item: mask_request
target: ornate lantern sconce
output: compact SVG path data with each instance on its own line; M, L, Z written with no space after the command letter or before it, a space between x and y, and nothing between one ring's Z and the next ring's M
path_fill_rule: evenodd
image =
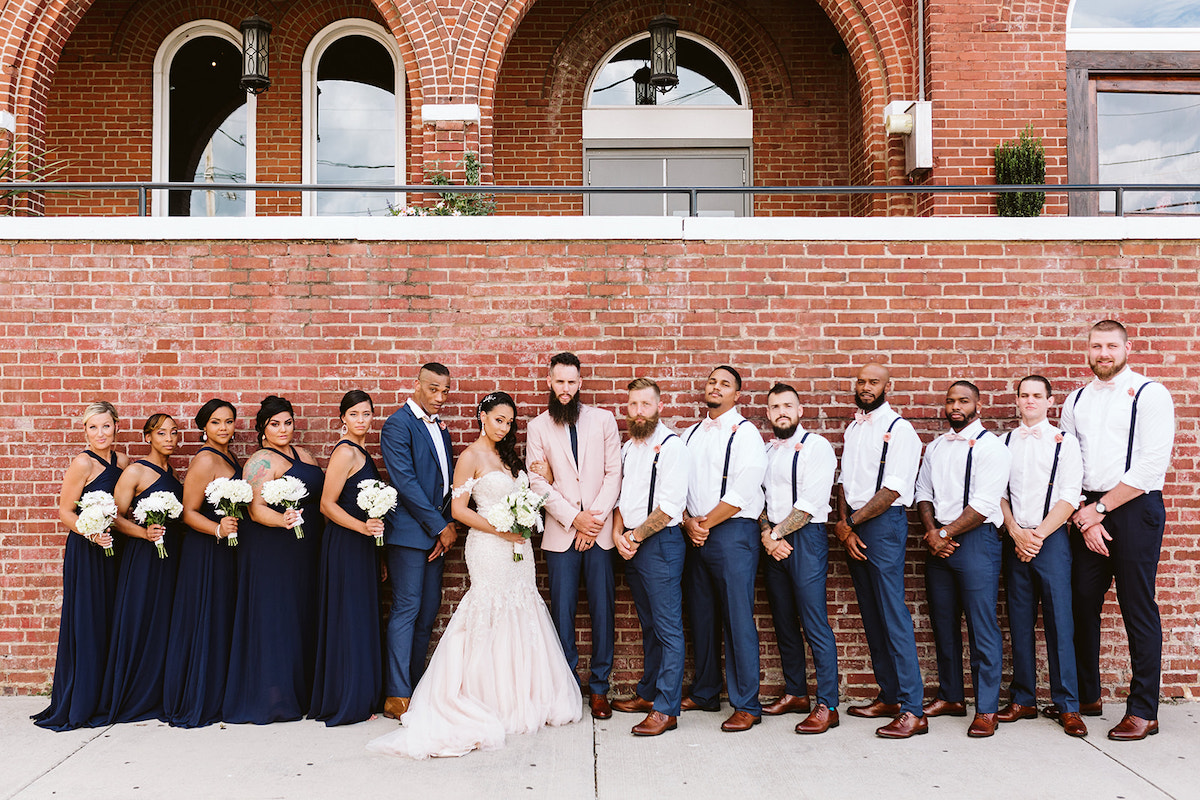
M656 105L656 95L654 87L650 84L651 72L649 66L643 66L634 72L633 77L635 92L635 104L640 106L645 105Z
M679 81L677 71L677 32L679 25L677 18L664 14L652 19L649 26L651 59L651 74L648 82L659 92L664 94L678 85Z
M269 39L272 27L267 20L255 14L243 20L240 25L243 38L243 72L239 85L246 91L255 95L265 92L270 85L268 57L269 51Z

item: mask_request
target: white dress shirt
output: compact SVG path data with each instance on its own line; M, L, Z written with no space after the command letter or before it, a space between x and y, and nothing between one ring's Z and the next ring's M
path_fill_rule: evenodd
M647 509L659 508L671 518L667 526L680 524L687 497L689 470L689 455L682 439L671 431L661 422L646 440L625 442L622 450L623 472L619 503L623 527L633 529L641 525L648 516ZM654 488L654 498L652 504L649 497L651 475L656 456L658 460Z
M921 441L914 428L885 402L867 415L867 422L852 422L845 434L840 481L849 508L853 511L860 509L882 488L890 489L899 495L892 505L905 507L913 504L914 487L920 461ZM888 436L888 449L881 487L876 486L885 436Z
M424 423L432 441L437 455L443 479L443 496L450 493L451 478L449 474L448 459L441 433L441 427L439 422L426 413L414 399L410 397L406 402L416 417Z
M1045 517L1047 494L1056 448L1059 453L1054 485L1050 493L1049 508L1053 508L1061 499L1077 509L1081 501L1083 467L1078 439L1070 433L1060 431L1045 419L1031 428L1020 425L1004 437L1011 454L1011 465L1009 474L1008 495L1014 519L1023 528L1035 530Z
M830 498L836 467L836 458L832 446L820 435L810 432L805 439L805 431L798 425L793 435L786 440L773 439L766 445L767 467L764 483L765 500L768 520L773 524L780 524L794 509L810 514L811 522L826 523L831 509ZM793 487L793 464L796 479ZM793 504L793 491L796 499Z
M764 506L762 486L766 463L762 437L753 424L747 423L735 407L713 420L717 425L706 425L709 417L683 434L691 460L686 510L693 516L705 516L722 501L739 509L732 517L757 520ZM725 456L732 434L733 444L725 492L721 493Z
M1068 395L1062 409L1061 422L1063 430L1073 433L1079 440L1083 458L1083 490L1093 492L1108 492L1120 482L1144 492L1162 491L1170 461L1175 432L1173 400L1165 387L1126 367L1109 382L1095 380ZM1133 400L1143 385L1138 404L1131 463L1127 471L1125 467Z
M967 505L997 527L1004 523L999 503L1008 483L1011 454L1001 438L985 430L981 421L976 419L956 434L952 431L942 434L928 446L917 477L915 489L915 502L933 502L935 520L942 525L950 524L962 515L967 456L972 453L971 481Z

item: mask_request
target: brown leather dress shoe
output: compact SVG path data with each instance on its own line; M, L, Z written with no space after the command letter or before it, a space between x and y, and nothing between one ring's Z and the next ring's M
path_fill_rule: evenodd
M802 697L788 694L784 694L776 700L768 705L763 707L762 711L763 715L773 716L791 713L808 713L810 709L810 702L807 696Z
M1103 704L1101 700L1089 703L1080 703L1078 713L1082 716L1101 716L1103 713ZM1048 718L1058 720L1061 710L1057 704L1052 704L1042 709L1042 715Z
M1148 720L1132 715L1126 714L1116 726L1108 731L1108 739L1119 741L1134 741L1144 739L1148 736L1157 734L1159 730L1158 720Z
M612 709L605 694L590 694L590 706L591 716L596 719L608 719L612 717Z
M892 722L879 728L875 732L878 737L893 739L906 739L916 735L928 734L928 722L924 716L918 717L910 712L906 712L897 716Z
M1074 737L1083 737L1087 736L1088 732L1087 728L1080 715L1075 712L1062 712L1059 716L1057 720L1062 727L1067 735Z
M1038 715L1038 711L1036 706L1027 706L1015 703L1011 703L1000 709L996 716L998 722L1007 723L1023 719L1035 719Z
M720 705L719 701L711 706L702 705L696 702L691 696L683 697L681 704L681 711L692 711L696 710L710 712L720 712Z
M895 717L901 713L901 705L897 703L886 703L877 699L864 706L851 706L847 708L847 713L852 716L863 718L870 718Z
M647 713L653 710L653 705L652 701L643 698L635 694L631 699L619 699L612 702L611 707L613 710L625 713Z
M408 710L410 698L406 697L389 697L385 699L383 712L384 716L391 719L400 720L401 716Z
M643 721L631 729L632 734L636 736L657 736L669 730L677 729L677 718L657 711L651 711Z
M834 727L839 727L839 715L837 709L831 709L824 704L818 704L816 708L801 722L795 726L795 732L799 734L821 734Z
M967 733L968 736L974 738L986 738L994 735L997 724L997 713L976 713Z
M722 731L729 732L740 732L748 730L761 722L761 716L756 716L746 711L740 710L736 710L721 726Z
M923 706L923 714L928 717L950 716L961 717L965 717L967 712L964 702L952 702L938 698Z

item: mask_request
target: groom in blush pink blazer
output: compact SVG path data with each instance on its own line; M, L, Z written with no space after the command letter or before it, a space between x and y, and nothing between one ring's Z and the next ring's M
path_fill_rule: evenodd
M620 436L613 413L581 404L579 393L581 383L579 359L573 353L559 353L550 359L549 408L529 423L527 435L527 463L545 462L552 472L553 485L531 470L531 487L540 494L549 494L546 504L546 528L542 542L548 568L551 614L569 664L576 671L579 659L576 643L575 621L580 583L585 584L591 621L592 650L589 683L591 715L606 720L612 713L607 698L614 651L614 591L612 513L619 499L621 475Z

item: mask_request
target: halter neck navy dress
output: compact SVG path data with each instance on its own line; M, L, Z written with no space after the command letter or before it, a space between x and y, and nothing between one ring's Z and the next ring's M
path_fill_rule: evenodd
M118 566L118 556L105 556L103 548L72 532L68 532L63 563L63 594L56 662L49 707L33 717L38 726L56 731L66 731L87 725L99 706L107 655ZM104 470L83 488L83 493L94 491L112 492L122 472L115 452L107 462L88 449L87 454L104 466Z
M315 677L309 716L330 726L360 722L370 718L382 697L382 671L377 549L374 537L344 528L329 519L325 529L319 582L318 637ZM337 502L341 510L364 522L368 515L356 505L360 482L380 478L376 467L367 451L353 442L342 440L335 447L346 445L359 450L365 457L365 464L346 480Z
M164 718L163 703L163 679L175 584L180 558L181 523L177 520L167 520L164 538L167 558L160 558L155 543L145 539L129 537L122 557L117 583L112 632L100 709L92 724L99 725ZM158 473L157 480L134 497L130 508L134 510L142 499L156 492L167 491L182 499L182 486L170 468L164 470L143 459L138 462Z
M303 481L308 493L301 505L305 538L297 539L292 529L264 526L248 518L239 523L237 597L231 653L222 714L225 722L262 724L299 719L306 714L311 699L316 640L317 566L325 520L318 509L325 475L319 467L299 460L293 447L291 455L275 451L292 463L286 474Z
M203 533L185 527L167 652L164 685L164 709L167 722L174 726L187 728L200 727L220 721L232 638L236 593L236 548L211 534L221 517L205 497L198 511L212 523ZM241 465L215 448L205 446L199 450L213 452L232 468L234 480L242 477Z

